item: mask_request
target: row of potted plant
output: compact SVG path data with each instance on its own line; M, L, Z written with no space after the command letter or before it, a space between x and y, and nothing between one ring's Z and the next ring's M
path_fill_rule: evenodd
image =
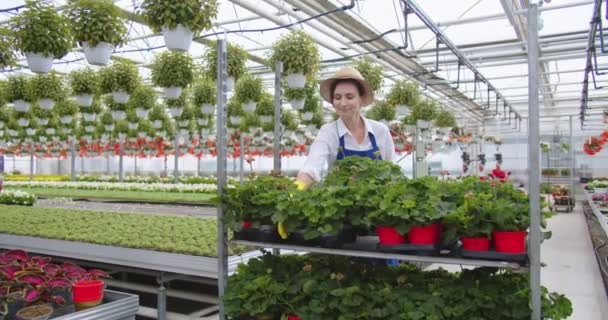
M451 273L441 269L433 271L423 271L411 265L403 264L397 267L388 267L382 264L361 263L354 258L312 255L273 255L267 254L239 266L237 272L229 277L223 300L226 314L229 319L299 319L306 320L329 319L426 319L447 320L492 319L498 320L519 319L530 319L531 309L529 305L530 291L528 276L490 268L480 268ZM567 319L572 313L572 303L565 295L542 289L542 319Z
M187 193L215 193L218 187L213 184L188 184L180 183L176 184L168 183L155 183L119 182L121 183L113 182L63 181L5 181L5 186L10 187L37 188L69 189L90 190L134 191L147 192L164 192Z
M37 197L33 194L28 193L20 190L6 190L2 188L2 182L0 182L0 204L11 205L33 206L37 199ZM6 182L3 183L6 184Z
M541 174L544 176L559 176L557 175L565 176L569 176L570 174L570 169L565 168L567 169L548 168L544 168L541 170Z

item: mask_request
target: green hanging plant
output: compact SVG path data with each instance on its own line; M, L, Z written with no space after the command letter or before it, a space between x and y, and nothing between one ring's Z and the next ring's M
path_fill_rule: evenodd
M435 127L444 128L452 128L457 126L455 117L452 113L445 109L440 109L437 113L437 114L434 121L434 125Z
M288 110L283 110L282 114L281 115L281 123L284 129L287 130L295 131L297 129L298 125L295 114L292 111Z
M175 120L179 121L183 121L187 120L190 121L194 119L195 115L195 111L193 107L188 105L186 105L183 110L182 114Z
M69 0L67 15L70 20L75 40L78 44L82 46L86 43L89 47L93 47L102 42L108 43L114 46L118 46L126 42L127 30L125 25L127 21L125 13L111 0Z
M434 120L437 114L438 106L433 100L429 99L424 99L413 107L412 113L408 116L404 118L404 124L411 125L416 125L417 120L421 120L430 121Z
M54 107L55 114L56 114L61 117L62 116L74 116L78 113L79 109L78 105L71 100L65 99L56 103Z
M73 42L70 25L70 21L65 17L57 12L55 8L50 1L44 0L26 0L25 5L26 10L22 11L12 22L12 29L15 35L15 47L23 53L29 52L42 54L42 55L59 59L65 56L73 46Z
M32 112L35 117L39 119L49 119L53 116L54 112L52 110L48 110L41 108L40 107L38 104L34 104L32 108Z
M164 121L168 119L168 117L163 106L159 105L155 105L150 111L148 117L150 121L154 121L159 120Z
M396 114L395 106L391 104L386 100L381 100L376 102L374 106L367 112L366 117L378 121L384 120L386 121L390 121L395 120Z
M284 95L285 99L289 101L292 100L302 100L306 99L307 93L307 89L305 88L298 88L284 87Z
M109 110L101 113L99 117L99 122L103 125L109 125L114 124L114 120Z
M215 82L207 78L203 78L197 81L196 81L193 87L193 101L194 105L200 108L203 104L207 104L216 105L216 91L217 90Z
M358 70L374 92L378 92L382 88L383 80L383 67L380 65L372 62L371 58L365 56L362 58L358 59L353 62L354 67Z
M8 94L7 89L8 85L8 81L0 79L0 108L4 107L8 101Z
M208 30L212 28L212 21L217 17L219 6L216 0L182 0L178 2L169 0L144 0L141 6L145 20L149 24L153 31L157 33L161 32L163 28L172 29L176 27L180 24L196 33L204 30Z
M62 78L57 74L52 72L45 74L40 74L35 76L31 79L32 93L32 98L37 99L50 99L56 101L64 99L66 96L66 91L64 83Z
M188 53L178 52L164 51L156 56L151 66L151 78L154 85L165 88L174 87L187 87L193 82L194 76L193 69L194 63L192 58Z
M140 85L141 80L137 68L134 64L120 61L115 61L109 66L101 68L99 72L101 83L101 93L109 93L119 91L124 91L130 94Z
M4 123L5 124L9 123L12 119L15 119L14 110L14 109L6 107L7 106L0 106L0 123Z
M128 109L134 109L139 108L149 110L153 108L157 103L157 93L152 87L144 85L139 85L133 92L127 104Z
M17 100L32 101L32 97L31 78L23 74L16 74L8 77L7 90L6 89L7 96L7 100L12 102Z
M9 67L14 66L16 62L14 43L14 36L11 30L5 27L0 27L0 69L5 69Z
M309 79L313 79L318 70L320 63L320 54L316 43L312 37L301 30L290 30L290 32L284 35L273 44L268 63L271 69L274 71L276 62L280 60L283 64L283 72L286 74L303 73Z
M69 75L69 81L72 93L72 94L77 95L88 95L86 94L94 95L99 92L100 81L99 76L93 69L89 67L73 70Z
M227 42L227 65L226 70L229 77L234 77L235 81L239 79L246 71L246 62L248 58L247 50L238 45ZM204 69L204 75L208 78L213 80L217 79L217 43L214 41L210 43L204 55L204 60L206 61L206 65Z
M263 83L261 78L247 74L245 74L236 82L235 91L235 98L241 103L252 102L256 102L260 100L263 90Z
M274 104L274 96L271 94L267 92L263 92L258 103L257 104L256 108L255 113L260 116L273 116L275 107Z
M122 133L125 134L129 132L128 123L126 120L122 120L118 121L115 121L114 124L114 128L113 132L116 136L117 135Z
M113 100L112 96L108 95L109 96L105 96L104 103L109 111L124 111L126 112L128 108L129 109L127 104L123 104L117 103Z
M406 105L413 109L420 101L420 94L418 86L412 82L401 80L396 82L389 92L386 99L388 101L393 105Z

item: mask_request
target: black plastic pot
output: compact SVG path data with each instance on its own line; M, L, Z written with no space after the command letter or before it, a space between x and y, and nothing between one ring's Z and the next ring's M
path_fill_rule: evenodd
M257 241L262 242L270 242L268 243L277 242L278 240L278 234L277 227L274 225L261 225L259 228L258 237Z
M4 316L6 320L11 319L15 319L17 311L24 307L24 303L21 301L15 301L13 302L9 302L7 303L8 309L8 313Z
M322 235L319 239L320 245L321 247L328 248L333 248L337 249L342 248L343 242L341 241L341 237L337 235Z
M298 229L290 233L288 238L287 239L283 239L282 241L288 244L298 245L303 246L315 246L319 245L319 243L318 239L305 239L304 235L305 233L305 229L301 228L303 229Z
M348 224L344 224L342 230L340 234L340 241L343 243L352 243L356 242L357 238L357 233L352 225Z
M254 228L244 228L239 231L234 233L234 238L237 240L252 241L256 241L258 237L259 230Z

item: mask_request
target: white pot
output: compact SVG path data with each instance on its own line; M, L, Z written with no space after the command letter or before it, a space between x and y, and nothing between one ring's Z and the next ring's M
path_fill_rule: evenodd
M38 137L40 142L44 143L47 142L47 137L45 136L40 136Z
M90 135L83 135L83 137L82 137L85 141L90 142L92 140L92 136Z
M226 91L229 92L233 91L235 82L235 78L231 76L228 76L226 80Z
M63 124L70 124L72 121L73 117L68 115L69 116L63 116L60 118L60 122Z
M184 136L188 134L189 130L187 129L180 129L179 131L182 136Z
M145 138L147 134L146 132L142 131L141 131L137 133L139 138Z
M22 127L27 127L29 124L30 123L29 119L21 118L20 117L17 121L18 125Z
M306 78L304 74L302 73L294 73L292 74L288 74L287 77L287 83L288 87L293 88L304 88L306 83Z
M301 117L303 121L308 121L312 120L312 119L314 115L312 112L305 112L301 114Z
M14 107L15 110L19 112L26 112L30 110L31 104L21 99L13 101Z
M292 99L291 101L290 99L290 104L294 110L300 110L304 107L305 101L304 99Z
M265 115L261 115L263 116L259 116L260 120L261 123L265 124L270 123L273 119L273 117L271 116Z
M15 130L8 130L8 134L12 137L16 137L18 134L19 133Z
M44 126L48 125L49 121L49 119L47 118L38 118L37 121L39 125L43 125Z
M156 129L160 129L162 126L162 120L154 120L152 123L152 127Z
M95 130L95 126L85 126L84 128L85 132L90 133L94 132Z
M107 141L109 139L110 135L111 134L105 133L101 135L101 140L103 141Z
M169 50L174 51L188 51L193 40L194 32L188 28L180 24L179 24L173 29L168 29L164 28L162 32L164 38L165 44Z
M96 120L96 116L98 116L94 113L82 113L84 120L88 122L92 122Z
M597 194L603 194L608 193L608 188L594 188L594 193Z
M30 136L34 135L36 133L36 129L28 128L26 130L26 134Z
M63 128L62 131L64 134L68 134L68 135L72 133L72 129L70 128ZM71 123L71 120L70 121ZM67 146L66 147L67 149Z
M93 95L91 94L84 94L80 95L75 95L74 97L77 103L80 107L89 107L92 105L93 101Z
M3 129L5 125L3 122L0 122L0 129Z
M241 124L242 120L242 117L238 116L230 116L230 121L232 125L237 125L237 126Z
M182 92L182 87L170 87L166 88L162 88L165 96L167 99L174 100L179 98Z
M203 104L201 107L201 112L204 114L213 114L215 107L213 105L209 104Z
M410 108L406 105L397 105L396 107L396 111L397 115L404 116L408 115L410 112Z
M121 91L116 91L112 92L113 101L119 104L126 104L128 101L130 97L130 95L125 91Z
M60 153L61 152L52 151L54 152L50 152L50 154L54 157L59 157Z
M54 58L55 57L49 56L45 56L39 53L25 52L25 54L28 64L29 68L32 72L37 73L46 74L51 70Z
M47 128L45 131L47 135L54 135L56 132L57 131L53 128Z
M126 133L120 133L118 134L119 140L124 141L127 135Z
M252 113L255 111L257 103L253 101L249 101L242 104L242 107L245 112Z
M122 120L126 119L126 112L124 111L111 111L111 113L113 120Z
M128 126L129 130L134 130L138 128L138 123L128 123Z
M90 47L87 42L83 42L83 47L86 60L89 64L103 66L108 64L110 60L111 54L115 47L115 46L109 43L105 42L99 42L95 47Z
M108 125L104 125L105 130L108 131L113 131L114 129L114 125L112 124Z
M138 118L147 118L148 114L149 114L150 110L142 108L136 108L136 110L135 111Z
M208 124L209 120L206 118L201 118L197 119L197 121L198 125L203 126L209 125Z
M56 102L52 99L44 98L45 99L41 99L38 101L38 105L39 105L41 109L46 110L50 110L54 107L55 103Z
M177 117L181 116L182 113L184 108L168 108L169 114L173 117Z
M189 121L187 120L181 120L183 121L178 121L178 126L181 127L187 127L189 125Z

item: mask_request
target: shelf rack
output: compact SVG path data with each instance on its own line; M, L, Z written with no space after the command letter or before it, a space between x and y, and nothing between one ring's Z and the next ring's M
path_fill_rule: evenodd
M593 194L585 190L585 195L588 202L593 212L602 228L606 234L607 236L608 234L608 217L602 213L598 207L595 203L592 198Z

